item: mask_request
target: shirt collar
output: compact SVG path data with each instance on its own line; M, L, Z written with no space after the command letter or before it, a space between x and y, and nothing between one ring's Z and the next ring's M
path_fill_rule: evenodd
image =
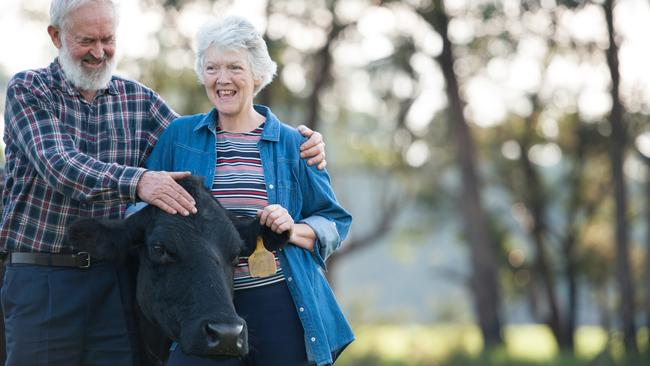
M49 66L52 83L53 86L71 95L80 95L79 90L75 87L66 79L57 57ZM113 76L109 82L107 87L99 90L97 94L99 95L106 92L113 95L117 95L118 91L115 82L115 77Z
M261 139L276 142L279 140L280 130L280 123L276 116L271 111L268 107L261 105L254 105L255 110L262 115L265 116L265 121L264 128L261 135ZM202 128L207 128L214 133L216 133L216 126L215 122L218 111L214 107L210 112L205 115L194 128L194 132Z

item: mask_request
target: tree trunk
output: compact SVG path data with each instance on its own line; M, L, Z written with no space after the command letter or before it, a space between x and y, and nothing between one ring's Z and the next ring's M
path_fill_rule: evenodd
M564 334L565 340L569 341L570 336L570 349L575 350L574 338L576 326L578 295L578 282L577 278L579 265L576 251L580 228L576 223L581 209L583 210L585 219L589 219L596 211L597 205L585 205L582 191L583 179L583 170L585 158L585 150L588 144L587 135L587 131L583 128L580 122L577 127L578 143L575 160L570 179L570 190L567 217L568 225L566 235L561 241L562 251L564 259L564 272L566 277L567 287L568 306L564 322Z
M603 5L606 17L609 40L609 46L607 50L607 61L612 81L611 93L612 103L612 108L609 120L611 125L610 156L614 190L616 229L615 227L616 263L616 275L620 293L620 313L623 330L623 337L625 348L634 354L638 353L636 342L636 328L634 320L635 311L634 300L634 291L630 267L628 248L628 228L626 215L627 211L626 190L623 169L626 140L626 133L623 121L623 108L619 95L620 76L619 72L618 49L615 39L615 33L613 21L613 0L607 0Z
M312 90L307 100L307 118L304 124L314 130L320 130L319 106L320 94L325 88L331 80L331 73L332 57L331 48L334 41L345 27L339 24L336 19L335 9L336 1L330 0L326 2L332 15L332 23L329 31L327 35L327 40L323 47L315 53L315 67L312 74L313 84Z
M577 226L578 214L583 203L582 191L582 178L584 162L584 150L586 147L586 138L578 126L578 148L576 154L576 160L573 169L572 176L569 181L571 191L567 214L567 227L566 234L561 241L561 248L564 259L564 273L566 277L567 287L567 304L563 327L563 340L558 342L561 348L563 343L566 344L567 349L575 350L575 340L576 322L578 303L578 269L579 265L576 250L577 242L580 230ZM589 207L583 207L587 213L585 215L587 218L592 216L594 210Z
M576 326L578 294L578 283L577 279L579 265L576 250L580 229L577 225L576 222L580 209L584 202L582 194L583 172L586 144L588 143L585 131L579 123L577 128L578 142L575 161L570 179L570 185L571 189L567 215L568 226L566 235L561 242L564 259L564 272L566 276L568 304L564 327L565 337L570 337L570 349L574 350L575 345L574 338ZM585 217L592 217L594 210L590 207L584 207L586 213Z
M646 157L644 158L646 165L646 235L646 247L645 270L645 279L644 283L645 289L645 302L646 326L650 331L650 157ZM650 349L650 337L648 337L648 344L645 349Z
M537 252L534 267L544 290L546 302L550 312L549 317L546 321L550 328L560 348L572 348L572 334L567 335L562 320L559 303L556 295L555 278L547 257L545 238L548 234L545 216L546 209L544 199L543 188L538 174L526 153L530 148L533 131L533 125L537 114L533 114L526 121L524 137L520 140L522 152L520 156L520 162L523 168L526 185L526 191L524 195L525 204L532 217L532 227L528 228L535 248Z
M474 304L483 338L486 347L502 344L501 326L498 308L499 290L497 280L497 266L494 253L496 247L492 241L481 203L480 184L475 164L475 148L471 133L463 114L463 103L460 96L458 84L453 68L454 60L452 46L447 33L449 20L445 11L442 0L435 0L433 6L424 16L440 35L443 41L443 50L437 60L442 70L446 84L446 92L449 102L449 116L448 120L451 136L456 146L458 163L461 169L462 183L462 190L460 198L460 206L467 238L471 247L471 259L472 263L471 288L474 298Z

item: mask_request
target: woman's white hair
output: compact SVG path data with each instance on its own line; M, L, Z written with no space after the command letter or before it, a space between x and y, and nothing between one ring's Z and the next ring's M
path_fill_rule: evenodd
M204 84L203 75L203 70L205 54L206 50L212 46L226 50L245 50L248 57L249 63L254 79L260 81L254 90L254 96L272 81L277 69L277 64L271 59L265 42L261 35L247 19L236 16L228 16L223 18L209 21L202 25L198 31L196 37L196 48L197 52L195 64L195 71L201 83Z
M93 1L104 2L110 4L112 7L115 15L116 25L118 20L117 2L114 0L52 0L50 7L50 24L60 30L64 30L67 16L70 12L87 3Z

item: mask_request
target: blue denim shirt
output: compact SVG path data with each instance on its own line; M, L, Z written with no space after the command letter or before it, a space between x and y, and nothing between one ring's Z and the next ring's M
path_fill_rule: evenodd
M259 143L259 148L265 178L269 204L279 204L288 210L295 222L305 223L313 229L317 237L313 253L292 244L280 250L279 256L288 286L304 329L306 347L309 360L320 366L333 363L332 354L339 352L355 339L352 330L339 307L322 271L326 269L325 259L340 246L341 241L346 237L351 221L351 215L339 205L332 189L328 173L309 166L299 156L299 146L305 139L297 130L281 122L267 107L256 105L255 110L267 118ZM173 121L160 138L145 165L149 170L190 171L195 175L203 176L205 187L210 187L214 173L216 157L216 134L215 125L217 110L208 113L181 117Z

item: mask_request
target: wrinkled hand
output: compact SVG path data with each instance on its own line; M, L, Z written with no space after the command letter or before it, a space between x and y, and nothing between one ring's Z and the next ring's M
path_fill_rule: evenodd
M319 132L311 130L311 129L304 125L297 126L297 128L302 135L309 138L300 146L301 154L300 153L301 158L309 158L306 164L311 165L318 164L317 168L321 170L325 168L327 164L325 150L325 143L323 140L323 136Z
M179 185L176 180L191 176L190 172L147 171L141 177L137 185L137 194L140 199L159 208L168 213L173 214L180 213L185 216L188 216L190 212L196 213L195 201L190 194Z
M273 204L265 207L264 209L257 211L257 215L260 219L260 224L269 227L273 231L278 234L282 233L293 228L294 224L294 220L293 219L285 208L277 204Z

